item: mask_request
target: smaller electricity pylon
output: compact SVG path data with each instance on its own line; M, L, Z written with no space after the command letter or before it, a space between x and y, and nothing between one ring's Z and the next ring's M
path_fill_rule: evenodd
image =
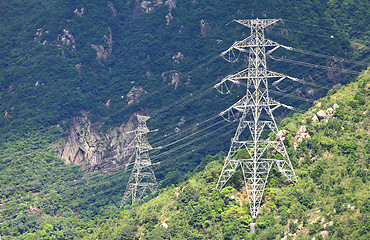
M140 200L144 195L149 194L157 190L157 181L153 170L151 161L149 155L149 150L153 149L151 145L148 142L147 138L147 134L149 130L145 122L151 117L147 116L137 115L138 122L138 126L135 132L136 135L133 141L135 150L133 155L130 159L135 159L133 168L127 184L125 192L120 205L121 209L130 197L132 198L131 204L133 204L136 200Z

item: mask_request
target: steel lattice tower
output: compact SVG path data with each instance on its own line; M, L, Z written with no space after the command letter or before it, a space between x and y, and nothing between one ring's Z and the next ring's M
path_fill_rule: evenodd
M135 159L133 168L127 184L125 192L120 205L120 209L124 205L131 195L132 199L131 203L133 204L136 200L140 200L144 195L153 192L157 190L157 183L156 178L154 172L152 168L152 164L149 155L149 150L153 149L151 145L148 142L147 138L147 134L149 130L145 122L151 117L147 116L137 115L138 122L138 126L135 132L134 147L135 149L133 157L130 159Z
M229 93L233 84L246 86L246 95L233 105L219 114L229 121L240 121L235 134L232 139L230 149L225 159L223 168L220 175L217 185L217 189L221 190L240 165L242 170L251 213L254 222L255 224L259 210L264 190L271 167L275 163L279 171L291 181L294 182L295 178L295 174L284 144L278 133L278 128L272 113L277 108L281 106L291 108L276 101L269 97L268 86L268 79L273 78L280 78L277 82L287 77L292 78L281 74L267 70L265 47L272 47L271 52L278 48L279 44L265 38L264 33L265 28L277 22L280 19L255 19L251 20L233 20L251 29L251 35L244 40L235 42L230 48L221 54L227 60L231 62L236 61L239 56L240 52L249 52L248 64L248 68L237 73L226 77L214 86L222 93ZM275 136L275 140L268 139L266 140L261 139L261 135L263 131L272 132ZM246 149L245 159L237 159L237 152L242 149ZM243 133L248 133L248 128L252 140L244 140L240 139ZM276 153L273 159L267 157L267 150ZM251 231L254 231L254 225L251 224Z

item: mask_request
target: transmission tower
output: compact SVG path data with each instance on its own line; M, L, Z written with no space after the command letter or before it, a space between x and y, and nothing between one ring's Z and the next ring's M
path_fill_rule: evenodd
M267 54L281 46L277 43L265 38L264 33L265 28L279 21L279 19L254 19L252 20L233 20L251 29L251 35L244 40L235 42L230 48L221 54L228 62L234 62L238 60L241 52L249 52L248 68L237 73L226 77L214 86L222 93L229 93L233 84L241 86L246 86L246 94L236 103L224 111L219 114L228 121L239 122L235 135L231 140L231 144L230 149L225 159L223 167L217 183L217 189L221 190L239 166L241 167L249 202L250 210L253 220L251 224L251 231L254 231L256 220L259 210L264 190L271 167L275 163L279 171L289 180L294 183L296 177L291 163L282 139L278 134L278 130L277 125L272 113L275 109L281 106L292 108L274 100L269 97L268 86L268 79L273 78L280 78L275 82L279 82L286 78L295 79L288 76L267 70L266 59ZM274 136L274 140L271 139L263 140L260 134L265 133L272 132ZM238 151L245 149L241 157L237 157ZM243 140L248 138L242 135L248 135L249 131L252 140ZM273 47L266 55L265 47ZM274 154L274 157L268 158L267 152Z
M138 126L135 132L136 135L134 139L134 156L130 159L135 159L132 171L127 184L125 192L120 205L120 209L125 204L130 197L132 198L132 205L136 200L140 200L145 194L149 194L157 190L157 183L156 178L154 172L152 168L152 164L149 155L149 150L153 149L151 145L148 142L147 138L147 134L150 130L147 128L146 121L151 117L147 116L137 115L138 122Z

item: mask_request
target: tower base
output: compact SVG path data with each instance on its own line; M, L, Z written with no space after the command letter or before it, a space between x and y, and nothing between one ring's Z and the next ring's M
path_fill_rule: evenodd
M256 222L252 222L254 223L250 223L250 229L251 233L254 233L255 231L256 226Z

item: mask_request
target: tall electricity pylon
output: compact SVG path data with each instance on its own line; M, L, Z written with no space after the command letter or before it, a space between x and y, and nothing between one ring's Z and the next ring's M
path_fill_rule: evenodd
M295 178L295 174L284 144L278 133L277 125L272 113L277 108L281 106L292 108L274 100L269 97L268 86L268 79L273 78L280 78L275 82L279 82L286 78L295 79L288 76L267 70L265 47L273 47L268 53L277 49L280 45L277 43L265 38L264 33L265 28L279 21L279 19L254 19L252 20L233 20L251 29L251 35L244 40L235 42L230 48L221 54L228 62L235 62L238 58L241 52L249 52L248 63L248 68L237 73L226 77L214 86L222 93L230 93L231 87L234 84L241 86L246 86L246 95L233 105L219 114L229 121L239 122L235 135L232 139L230 149L225 159L223 168L220 175L217 185L217 189L221 190L240 165L242 170L251 213L254 223L250 225L253 232L267 180L271 168L274 162L281 173L294 183ZM272 132L274 136L274 140L270 139L265 140L261 139L262 132ZM248 133L248 128L252 140L245 140L241 139L243 133ZM237 156L238 150L245 149L242 157ZM267 152L276 155L272 158L268 158Z
M147 116L137 115L138 122L138 126L135 132L134 147L135 149L133 157L135 159L133 168L127 184L125 192L120 205L120 209L124 205L131 196L132 200L131 203L133 204L136 200L140 200L144 195L153 192L157 190L157 183L156 178L154 172L152 168L152 164L149 155L149 150L153 149L151 145L148 142L147 138L147 134L150 130L147 128L146 121L151 117Z

